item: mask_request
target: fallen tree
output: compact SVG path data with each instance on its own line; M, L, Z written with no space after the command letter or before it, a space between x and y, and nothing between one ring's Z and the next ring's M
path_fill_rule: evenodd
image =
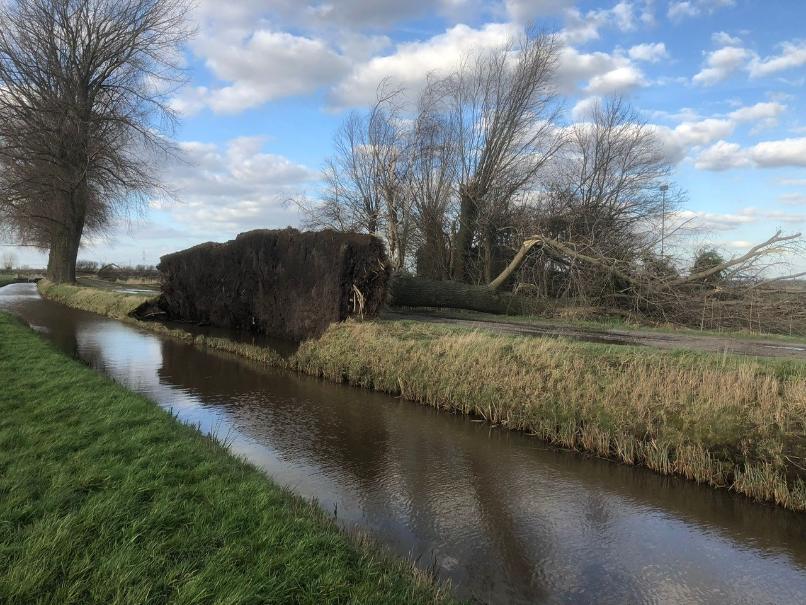
M776 255L797 252L802 243L800 233L785 235L779 230L772 237L750 248L747 252L728 259L721 259L703 268L695 267L684 276L672 271L651 270L646 264L629 263L596 255L575 244L536 234L525 239L509 264L488 286L489 291L499 292L505 284L510 284L518 271L531 254L541 254L558 266L567 268L569 275L583 267L580 279L587 279L592 274L609 276L614 285L610 291L603 293L598 306L626 308L650 318L708 329L734 328L787 333L806 332L806 306L802 292L788 292L780 285L804 275L800 273L784 277L764 278L764 271Z
M496 314L519 314L535 312L537 307L533 300L510 293L497 292L494 288L484 285L475 285L451 281L442 281L399 274L390 281L389 304L394 307L416 307L463 309Z
M389 271L383 243L373 236L332 231L304 232L289 228L282 230L257 230L243 233L227 243L207 243L162 257L158 268L161 274L162 292L158 305L170 318L228 328L248 330L281 338L300 340L321 334L330 323L343 320L350 316L373 316L384 302Z

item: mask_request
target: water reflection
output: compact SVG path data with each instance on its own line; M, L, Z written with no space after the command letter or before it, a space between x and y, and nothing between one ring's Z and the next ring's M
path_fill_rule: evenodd
M0 302L46 332L56 344L206 431L229 434L233 449L264 469L272 478L306 496L316 498L344 524L367 530L397 551L417 559L424 568L434 564L442 576L451 579L460 595L490 602L601 603L802 603L806 601L806 516L789 513L691 483L548 448L536 440L400 400L269 369L219 353L201 351L175 341L161 339L120 323L41 301L31 286L21 285L0 289Z

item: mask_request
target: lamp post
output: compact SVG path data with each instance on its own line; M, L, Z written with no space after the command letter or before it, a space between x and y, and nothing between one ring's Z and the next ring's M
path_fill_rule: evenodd
M664 255L665 231L665 207L666 193L670 187L666 184L660 185L660 190L662 194L662 222L661 245L661 256L663 259Z

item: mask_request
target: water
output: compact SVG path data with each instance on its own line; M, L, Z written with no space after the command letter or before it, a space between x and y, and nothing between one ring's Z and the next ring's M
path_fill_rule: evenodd
M806 604L806 515L788 512L721 491L552 448L535 439L397 399L275 370L145 333L128 325L42 300L32 284L17 284L0 289L0 307L12 310L63 349L206 431L229 439L233 451L248 458L277 482L306 497L315 498L345 526L365 530L395 551L451 580L458 596L493 603L695 603Z

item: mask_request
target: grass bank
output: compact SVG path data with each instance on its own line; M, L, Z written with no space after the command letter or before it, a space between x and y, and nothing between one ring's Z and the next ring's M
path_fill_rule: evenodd
M526 431L552 443L667 474L675 474L717 487L726 487L758 500L773 502L792 510L806 511L806 364L792 360L755 358L584 343L552 338L524 337L407 321L358 322L332 325L321 338L303 343L295 355L285 360L270 350L217 338L196 337L156 324L136 322L146 329L326 379L380 391L453 412L473 415L510 429ZM42 292L48 297L55 290L45 285Z
M56 284L44 279L39 281L37 285L42 296L68 306L118 319L124 319L139 306L152 298L152 296L124 294L110 290L95 288L75 286L64 284Z
M443 598L427 579L407 565L340 531L315 505L307 503L270 482L261 472L229 454L221 445L179 422L151 402L128 391L59 352L8 315L0 314L0 545L0 603L116 604L189 603L434 603Z
M16 274L8 274L0 273L0 287L2 287L11 284L27 281L23 278L21 278Z
M493 424L528 432L556 444L632 464L639 464L664 474L675 474L806 512L806 368L806 363L662 351L581 343L549 338L527 338L410 322L342 323L331 327L320 339L304 343L290 363L295 369L333 380L392 394L443 409L484 418Z

